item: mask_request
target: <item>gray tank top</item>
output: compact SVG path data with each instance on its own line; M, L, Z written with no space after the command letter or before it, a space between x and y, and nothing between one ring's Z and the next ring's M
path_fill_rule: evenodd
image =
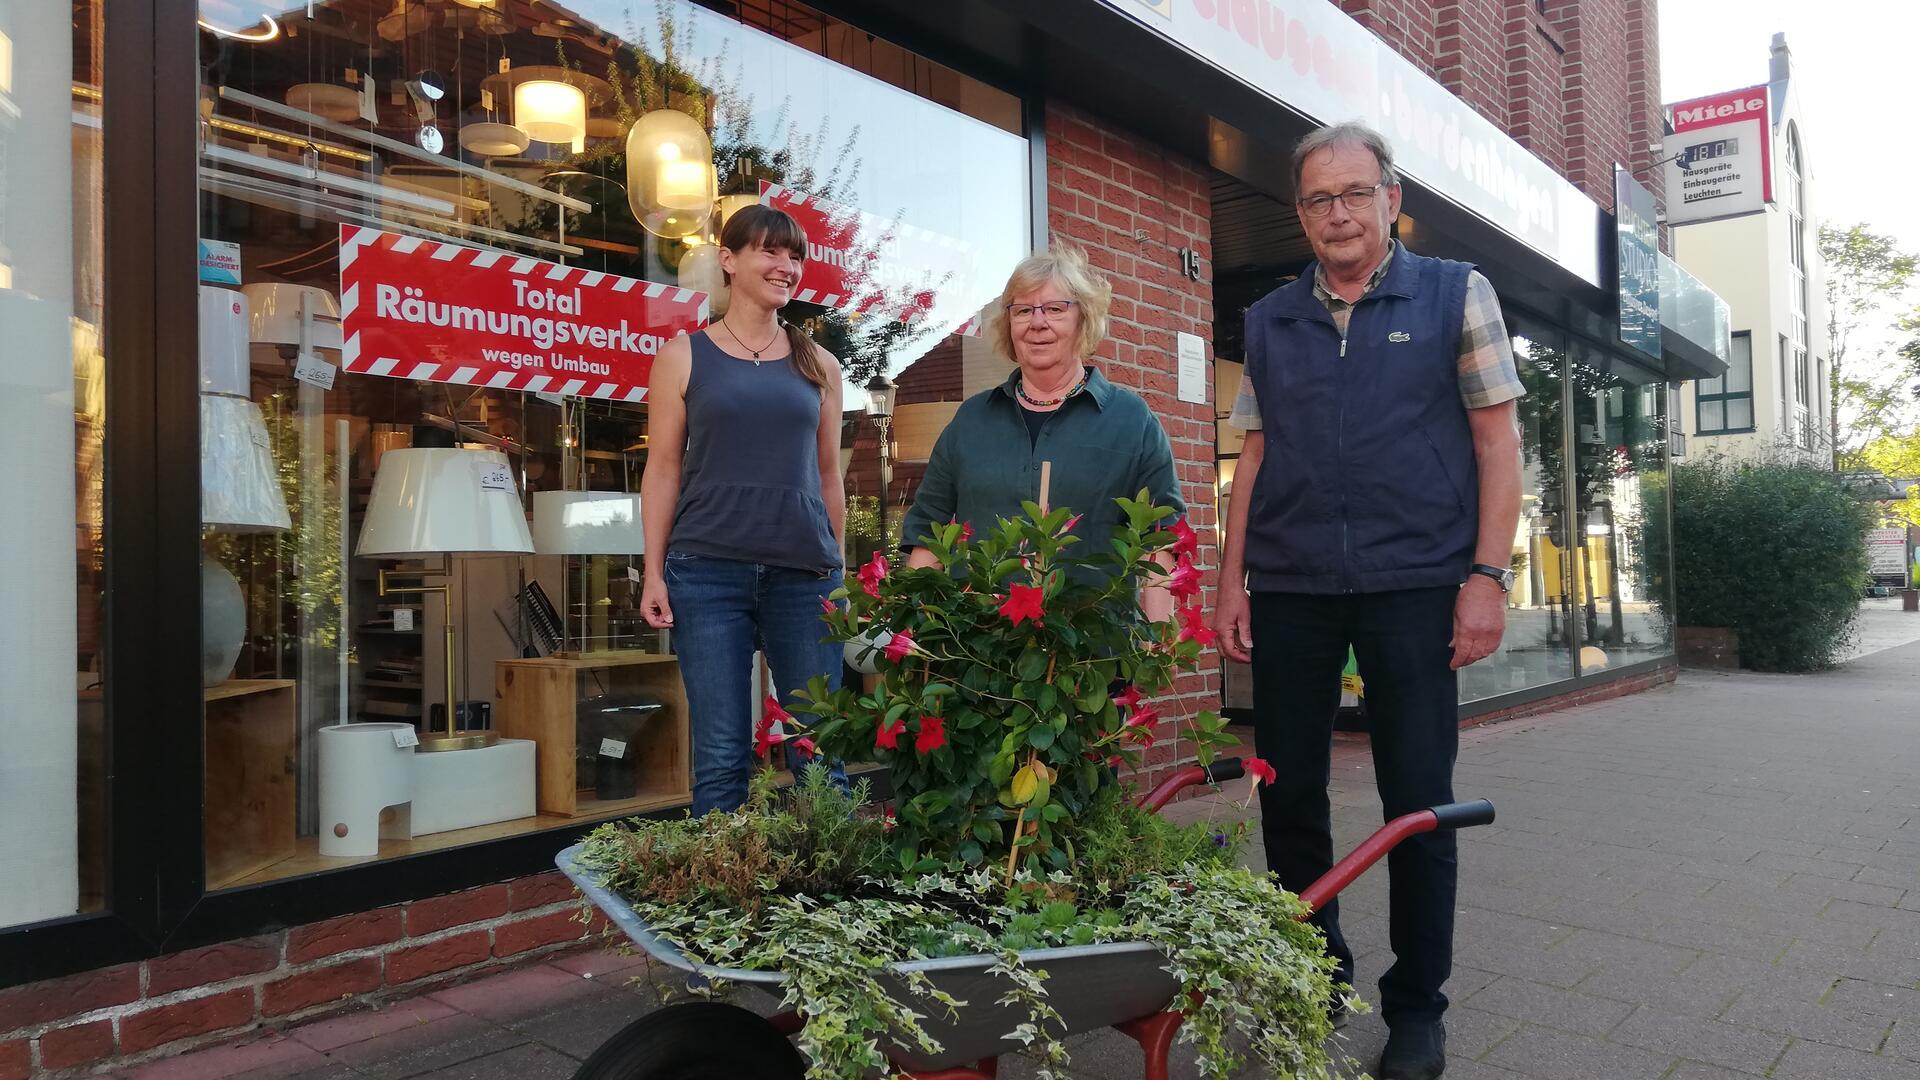
M776 566L825 572L842 564L821 494L817 446L822 394L795 369L790 356L757 364L728 356L703 330L690 335L692 358L685 399L688 440L683 462L682 483L669 544L669 550Z

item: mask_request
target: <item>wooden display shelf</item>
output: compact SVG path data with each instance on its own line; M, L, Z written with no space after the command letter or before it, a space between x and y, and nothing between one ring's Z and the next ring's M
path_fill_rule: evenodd
M613 817L682 804L691 800L690 738L687 703L676 658L634 650L583 656L496 661L496 728L503 738L531 739L536 745L536 806L539 813L575 818ZM628 749L635 767L635 797L621 800L595 800L590 782L583 789L575 768L578 739L576 706L591 691L610 694L645 693L665 706ZM589 672L598 675L591 687L582 684Z
M291 680L230 680L205 691L205 778L204 811L207 890L222 889L294 855L296 844L296 683Z

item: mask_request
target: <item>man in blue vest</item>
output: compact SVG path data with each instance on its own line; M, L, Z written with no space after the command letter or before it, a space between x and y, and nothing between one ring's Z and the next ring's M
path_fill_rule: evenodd
M1257 751L1279 774L1262 792L1262 826L1268 863L1285 887L1300 891L1332 863L1328 784L1330 741L1350 646L1365 684L1377 784L1387 818L1453 800L1451 778L1457 747L1457 670L1492 654L1502 639L1521 489L1516 400L1523 392L1492 285L1466 264L1415 255L1391 238L1402 192L1385 138L1360 124L1344 124L1313 131L1294 148L1295 206L1317 259L1305 273L1252 305L1245 319L1245 372L1231 421L1247 433L1230 505L1215 624L1224 653L1252 666ZM1381 1010L1391 1032L1376 1075L1384 1080L1432 1080L1444 1071L1443 992L1451 962L1457 855L1452 833L1439 831L1404 842L1389 856L1392 965L1381 980ZM1349 985L1354 964L1331 901L1316 918Z

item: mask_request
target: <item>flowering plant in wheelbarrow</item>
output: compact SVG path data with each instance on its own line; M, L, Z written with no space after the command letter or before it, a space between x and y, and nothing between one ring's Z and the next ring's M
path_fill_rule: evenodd
M1242 826L1176 825L1133 805L1118 776L1158 742L1171 741L1206 765L1230 738L1213 712L1162 722L1150 702L1199 661L1212 636L1201 624L1194 532L1142 494L1119 502L1126 518L1105 549L1082 553L1071 512L1036 507L981 532L954 522L921 539L940 567L895 570L877 556L822 615L827 632L873 658L877 685L832 692L817 678L790 714L770 699L757 739L764 745L792 740L825 757L888 765L895 797L881 815L861 812L866 785L842 794L815 768L784 799L762 780L744 810L692 820L606 825L589 837L582 856L659 936L702 965L784 973L784 1002L805 1017L798 1041L812 1077L861 1077L908 1062L941 1060L941 1033L972 1009L1007 1020L995 1035L1030 1049L1050 1071L1066 1063L1069 1005L1049 995L1049 960L1030 960L1037 949L1145 942L1143 975L1160 979L1185 1014L1179 1038L1194 1045L1201 1074L1224 1078L1255 1057L1276 1076L1332 1077L1348 1064L1328 1051L1333 966L1299 899L1234 863ZM927 973L898 965L964 955L991 957L996 998L964 1001ZM1163 583L1176 598L1176 618L1155 624L1136 617L1135 589L1143 582Z

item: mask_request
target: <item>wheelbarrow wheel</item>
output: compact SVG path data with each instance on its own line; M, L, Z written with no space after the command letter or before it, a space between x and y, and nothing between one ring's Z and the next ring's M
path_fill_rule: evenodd
M806 1061L790 1041L761 1016L749 1010L721 1002L694 1002L660 1008L632 1022L596 1050L578 1069L573 1080L739 1080L750 1077L760 1080L803 1080Z

